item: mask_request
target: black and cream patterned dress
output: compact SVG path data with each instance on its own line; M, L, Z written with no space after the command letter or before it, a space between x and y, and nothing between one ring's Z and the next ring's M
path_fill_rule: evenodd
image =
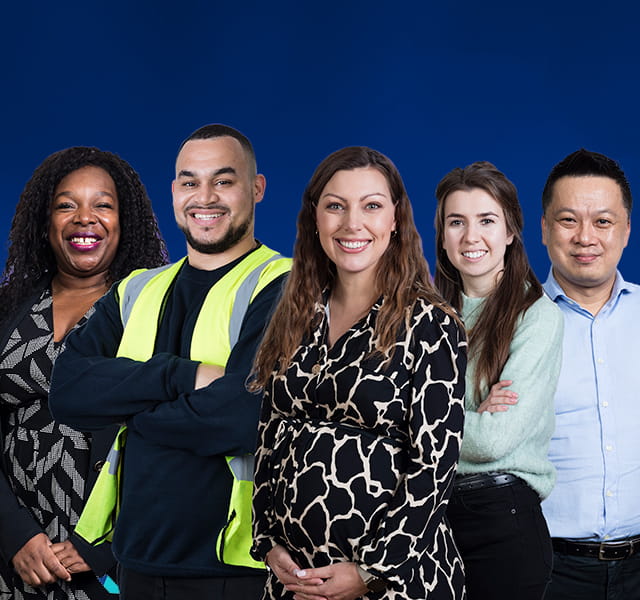
M5 474L20 504L28 508L37 523L54 543L66 540L76 522L83 507L84 486L90 460L89 440L86 435L53 421L48 406L48 393L53 364L63 344L54 342L52 296L48 287L36 303L12 332L4 348L0 349L0 413L2 417L2 457ZM64 600L90 600L109 597L94 577L74 576L71 584L61 581L44 589L36 589L24 583L16 573L5 567L0 574L0 598ZM78 324L83 324L93 311L92 307Z
M286 547L300 568L320 567L340 561L352 561L389 583L386 592L368 594L365 598L397 600L456 600L464 597L463 566L444 515L455 472L462 435L466 342L457 324L441 310L419 299L414 309L409 326L398 338L392 360L384 366L382 357L371 356L373 327L380 304L376 304L367 316L329 348L327 344L327 318L325 306L318 306L321 321L309 343L300 347L284 375L272 378L265 391L261 418L254 491L254 557L262 559L276 542ZM271 572L264 598L291 598Z

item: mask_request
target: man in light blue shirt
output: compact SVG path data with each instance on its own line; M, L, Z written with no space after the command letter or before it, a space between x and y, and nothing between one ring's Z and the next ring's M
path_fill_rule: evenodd
M547 247L552 267L544 288L564 313L565 321L562 366L556 394L556 430L550 444L550 457L557 470L557 485L542 506L553 539L554 561L552 580L545 596L547 600L587 600L640 599L640 348L640 286L625 282L616 268L630 236L631 191L624 173L615 161L598 153L580 150L568 156L553 168L543 191L542 241Z

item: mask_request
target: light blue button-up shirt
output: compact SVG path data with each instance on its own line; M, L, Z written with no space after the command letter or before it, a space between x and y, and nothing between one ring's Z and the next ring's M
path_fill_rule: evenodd
M557 470L556 487L542 505L552 537L612 540L640 534L640 286L625 282L618 271L611 297L595 317L566 296L551 272L543 287L561 309L565 318L562 366L555 397L556 429L551 441L549 455Z

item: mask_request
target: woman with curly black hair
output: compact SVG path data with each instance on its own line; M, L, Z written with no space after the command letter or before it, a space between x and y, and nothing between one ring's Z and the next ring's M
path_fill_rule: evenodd
M53 362L62 349L67 333L85 322L93 311L93 305L108 289L111 284L136 268L148 268L165 264L169 258L145 189L133 167L114 154L90 147L74 147L52 154L36 169L20 197L10 232L8 257L0 285L0 467L0 595L18 599L83 600L109 597L95 576L109 573L116 566L108 543L92 549L73 535L73 529L116 431L87 435L53 421L48 406L48 392Z

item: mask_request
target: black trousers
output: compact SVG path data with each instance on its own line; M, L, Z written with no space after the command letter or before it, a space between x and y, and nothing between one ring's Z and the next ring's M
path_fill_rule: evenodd
M552 548L548 529L540 508L540 498L524 481L502 487L491 487L452 495L447 513L465 568L465 583L468 600L542 600L550 577L552 562Z
M235 577L198 578L188 578L152 576L142 574L120 567L119 572L120 600L261 600L266 583L266 575L254 575Z
M545 596L545 600L640 600L640 554L636 554L626 559L614 561L602 561L596 558L589 558L566 555L554 552L554 557L552 579Z

